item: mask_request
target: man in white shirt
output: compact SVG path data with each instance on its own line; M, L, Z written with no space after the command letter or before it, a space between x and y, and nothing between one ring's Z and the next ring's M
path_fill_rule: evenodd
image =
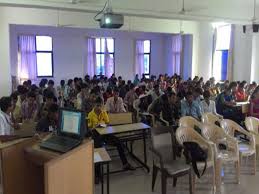
M160 97L163 93L160 89L159 85L157 83L154 87L153 91L151 92L152 100L153 101L154 101Z
M10 97L2 97L0 100L0 135L10 135L13 130L13 127L12 127L10 114L12 110L12 101Z
M121 113L126 112L126 110L124 106L122 98L119 97L119 91L116 87L113 92L113 95L115 96L108 98L108 99L105 106L106 107L106 111L110 113Z
M204 99L205 100L201 101L201 108L203 113L208 113L206 112L212 113L217 116L221 118L222 116L217 113L216 110L216 106L214 101L210 100L210 96L211 96L209 91L204 91L203 95Z

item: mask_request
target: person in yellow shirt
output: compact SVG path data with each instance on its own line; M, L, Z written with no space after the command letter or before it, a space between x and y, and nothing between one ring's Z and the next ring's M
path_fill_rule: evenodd
M104 143L114 146L117 148L119 155L123 165L123 169L128 170L135 170L135 168L130 165L127 160L126 156L124 152L123 146L119 139L115 136L114 135L102 136L94 129L99 126L103 126L109 124L109 117L107 113L103 108L103 100L99 97L95 100L95 105L93 109L88 115L88 126L91 130L92 133L92 137L96 148L101 147L102 147Z

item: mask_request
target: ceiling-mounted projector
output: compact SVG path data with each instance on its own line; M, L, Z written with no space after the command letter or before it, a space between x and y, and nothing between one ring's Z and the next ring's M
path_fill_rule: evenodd
M103 28L113 29L117 29L123 26L124 22L124 16L121 14L117 14L113 13L110 0L107 0L104 7L102 11L101 11L94 17L95 21L99 21L100 27ZM97 18L100 14L101 16L98 20Z
M113 28L117 29L123 26L124 22L124 16L120 14L108 13L104 13L106 14L103 14L99 22L100 22L100 27L103 28Z

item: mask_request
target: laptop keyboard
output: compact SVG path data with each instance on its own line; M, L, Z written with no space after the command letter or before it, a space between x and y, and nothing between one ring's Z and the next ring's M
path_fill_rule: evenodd
M43 142L42 141L41 147L54 150L59 152L63 152L64 153L72 149L78 145L80 144L80 140L65 137L57 136L52 136L52 137Z

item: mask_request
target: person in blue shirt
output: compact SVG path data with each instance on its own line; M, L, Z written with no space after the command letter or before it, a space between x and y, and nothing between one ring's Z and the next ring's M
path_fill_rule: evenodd
M190 116L195 118L199 120L201 119L201 108L197 102L195 102L193 98L194 98L192 92L187 92L184 100L182 100L181 105L181 116Z

